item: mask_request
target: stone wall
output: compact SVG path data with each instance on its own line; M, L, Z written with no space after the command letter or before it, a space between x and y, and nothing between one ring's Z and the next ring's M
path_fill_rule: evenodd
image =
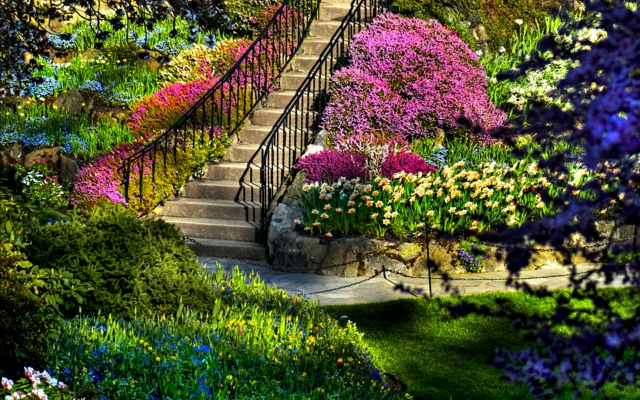
M457 252L460 242L451 238L435 238L429 240L429 257L427 257L427 244L424 238L408 242L373 239L359 236L329 239L314 237L296 231L294 221L304 215L304 210L299 206L280 203L275 211L269 231L269 253L275 268L287 271L312 273L345 277L371 276L382 270L383 266L388 270L400 272L410 276L423 277L428 274L427 260L434 273L460 274L466 272L459 260ZM588 263L587 252L594 249L579 250L589 243L580 237L575 236L567 241L566 245L577 250L568 255L560 250L550 251L546 248L534 246L529 266L524 270L548 269ZM483 272L497 272L506 270L506 250L499 245L487 245ZM614 222L601 222L596 225L601 234L606 237L614 230ZM633 226L617 228L612 237L618 239L633 235Z

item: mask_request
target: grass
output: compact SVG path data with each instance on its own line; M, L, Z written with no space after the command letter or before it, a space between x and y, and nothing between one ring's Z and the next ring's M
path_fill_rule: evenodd
M496 348L519 349L533 346L524 337L523 333L515 330L506 319L474 315L454 320L450 317L445 305L456 304L463 300L496 308L496 298L506 298L512 301L517 309L531 314L550 312L555 304L553 299L540 299L518 292L488 294L438 299L405 299L382 303L324 307L325 311L335 318L345 315L357 325L358 330L364 334L364 341L370 347L375 364L383 372L389 373L398 381L406 385L407 392L417 399L502 399L529 398L525 385L513 385L501 379L501 371L489 364ZM627 316L637 305L637 296L629 297L631 289L607 289L603 292L608 296L617 296L622 300L616 301L616 308ZM621 390L607 386L599 398L640 398L639 392L635 389Z

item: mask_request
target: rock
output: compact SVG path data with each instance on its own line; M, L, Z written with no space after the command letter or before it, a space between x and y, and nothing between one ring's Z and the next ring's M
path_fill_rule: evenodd
M23 163L24 151L23 146L19 144L14 144L1 151L0 154L1 162L10 164L13 163Z
M101 52L102 51L93 48L89 48L79 54L79 58L86 61L91 60L98 56Z
M313 145L318 146L325 148L326 146L327 133L325 130L321 130L316 136Z
M149 55L148 57L141 57L142 54L144 54L144 51L138 53L138 57L136 61L139 68L145 68L151 72L157 71L162 65L158 60L163 57L162 54L156 51L148 51Z
M24 162L25 167L28 169L30 168L31 164L37 160L42 160L51 168L56 170L58 162L60 159L60 154L59 156L60 147L54 147L52 148L47 148L35 150L25 155Z
M317 153L322 151L323 149L324 151L324 147L312 144L308 146L305 152L302 156L303 157L307 155Z
M64 155L61 155L59 160L60 176L59 174L60 182L64 185L68 185L74 182L77 174L79 172L79 168L75 160Z
M358 276L359 261L354 253L350 251L350 241L344 237L339 239L331 240L329 243L326 254L320 266L320 274L325 275L353 277Z
M112 115L120 122L124 122L128 121L129 117L128 113L124 112L117 112Z
M76 89L71 89L66 92L58 96L54 103L54 107L55 107L60 111L65 111L73 115L80 115L85 108L86 104L84 99L81 93Z
M464 271L464 269L460 268L457 258L455 260L452 255L455 254L455 247L449 241L441 240L431 240L429 243L429 264L432 268L432 272L441 273L460 273Z
M299 206L298 196L302 193L302 188L305 183L305 173L299 170L295 175L293 182L292 182L287 189L286 194L282 201L285 204L295 206Z
M300 207L291 206L280 203L277 207L271 219L268 232L268 244L270 257L274 257L276 239L285 231L292 231L295 227L294 221L297 219L303 219L305 211Z
M427 268L427 257L426 251L420 255L413 263L413 264L409 270L409 275L416 277L429 277L429 272ZM432 273L434 272L432 269Z
M401 262L383 255L381 256L374 256L369 258L364 265L363 271L363 275L368 276L372 276L379 272L383 271L383 268L389 271L394 272L398 272L407 275L409 274L407 266Z
M94 121L102 121L110 123L114 121L115 119L112 112L108 111L94 111L93 116Z
M476 43L479 41L487 42L489 38L483 25L478 25L470 30L470 32Z
M402 261L407 262L411 261L419 257L424 250L420 245L413 243L403 243L397 247L398 254Z
M484 272L495 272L506 271L506 250L492 246L486 246L486 254L487 258L484 262Z

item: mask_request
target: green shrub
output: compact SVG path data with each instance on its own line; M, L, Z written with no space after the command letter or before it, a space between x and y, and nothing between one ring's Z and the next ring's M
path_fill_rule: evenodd
M94 314L98 313L119 315L128 318L147 313L172 314L176 311L181 298L186 306L196 309L207 309L212 303L214 298L204 269L181 239L174 227L164 221L147 218L138 219L133 212L120 205L111 205L96 209L88 218L79 215L71 216L68 223L56 223L42 227L30 236L32 243L29 249L29 256L32 261L44 267L67 270L83 282L87 282L94 290L87 293L82 309L83 313Z
M24 253L25 245L22 240L22 236L32 225L32 219L30 209L21 207L15 200L0 190L0 367L0 371L16 372L27 359L31 365L42 365L44 360L45 343L44 339L48 325L51 321L51 315L44 307L44 301L29 290L33 282L31 277L20 273L19 270L30 265Z

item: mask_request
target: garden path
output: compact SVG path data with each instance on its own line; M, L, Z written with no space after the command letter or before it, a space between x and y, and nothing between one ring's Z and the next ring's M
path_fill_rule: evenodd
M277 286L290 294L313 293L329 290L331 291L309 295L311 299L318 301L318 305L333 305L380 302L414 296L397 289L395 284L401 284L410 287L412 291L420 290L428 296L429 289L428 278L405 278L388 272L386 280L381 275L362 283L367 277L350 278L299 273L275 271L265 262L246 263L237 260L200 257L200 262L213 269L217 260L226 271L232 270L237 264L241 271L248 273L255 270L265 283ZM508 272L494 272L490 273L453 275L452 287L462 294L476 294L503 291L514 291L514 287L505 287ZM566 289L570 283L567 269L558 267L531 271L523 271L520 275L532 287L546 287L550 289ZM432 279L432 292L434 297L451 295L453 293L445 289L441 276L433 274ZM594 269L595 265L586 264L577 266L577 271L581 273ZM621 279L617 279L607 286L616 287L625 286ZM597 280L604 287L604 278ZM357 285L342 288L352 284ZM343 289L331 290L337 288Z

